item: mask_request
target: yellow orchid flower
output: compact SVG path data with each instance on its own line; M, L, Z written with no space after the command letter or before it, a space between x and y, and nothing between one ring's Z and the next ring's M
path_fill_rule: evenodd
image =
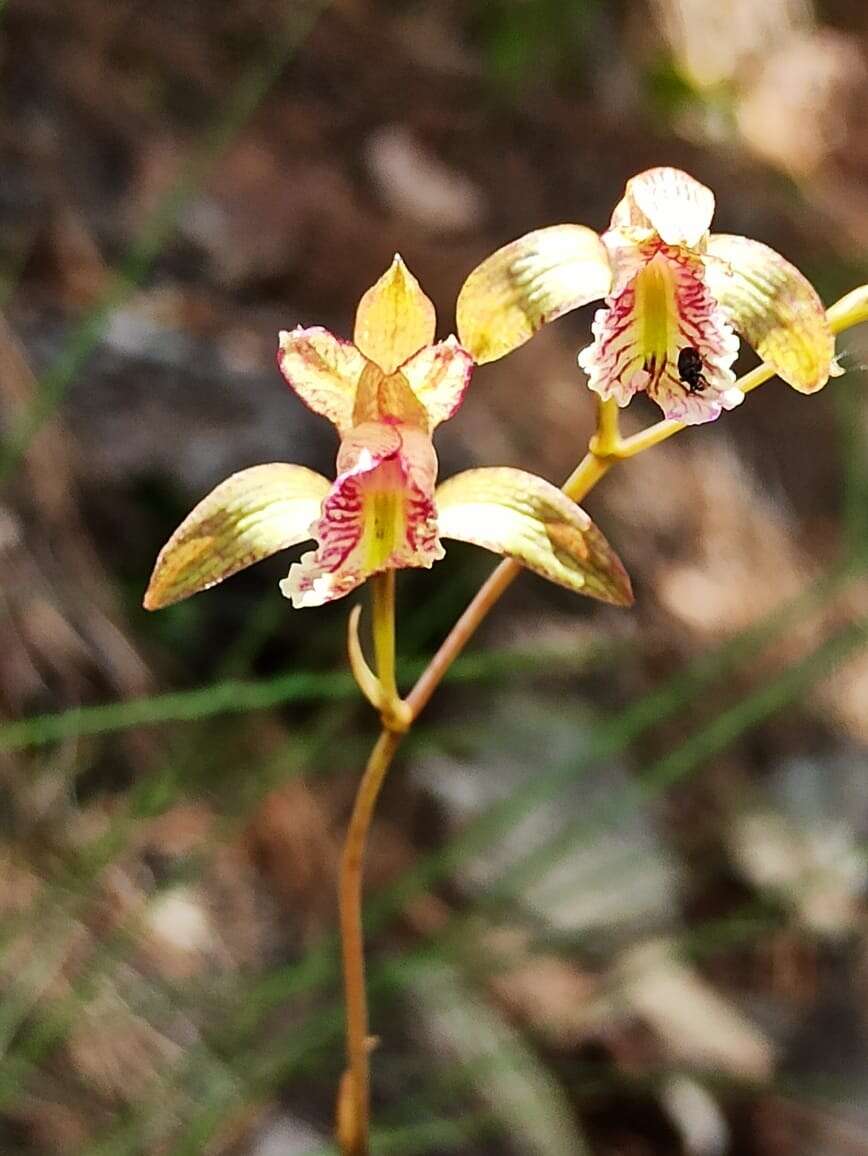
M314 538L318 546L292 565L280 588L296 608L320 605L346 595L376 573L408 567L429 567L444 555L441 537L471 542L518 561L552 581L609 602L626 605L632 600L629 579L611 548L583 510L547 481L514 468L483 468L462 472L435 489L438 466L432 431L460 407L474 363L454 337L435 344L435 308L398 255L389 269L364 295L358 307L352 344L320 327L280 333L278 363L288 383L309 407L334 423L340 438L335 482L299 465L274 463L248 468L224 481L191 512L160 553L145 598L146 609L157 609L181 600L282 549Z
M782 378L801 393L813 393L840 371L835 361L833 337L817 292L797 269L766 245L743 237L709 233L716 200L710 190L682 171L661 166L632 177L602 236L581 225L564 224L536 230L501 248L473 271L462 288L457 305L458 332L463 345L479 364L499 358L525 342L544 324L595 299L605 299L592 324L593 342L577 357L592 390L624 407L638 391L646 391L668 417L691 425L712 420L744 399L731 368L739 350L737 331Z

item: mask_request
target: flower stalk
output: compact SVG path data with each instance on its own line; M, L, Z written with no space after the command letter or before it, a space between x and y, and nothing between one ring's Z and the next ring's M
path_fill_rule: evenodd
M591 452L596 456L603 458L616 455L621 443L619 416L619 410L616 402L612 399L598 398L597 415L597 430L590 443Z
M368 1151L370 1087L369 1055L373 1042L369 1036L365 973L362 907L364 858L371 823L377 800L401 737L409 725L409 712L399 696L396 679L395 642L396 574L392 569L372 578L373 604L373 637L379 704L383 730L371 753L356 796L340 863L339 904L346 1014L345 1018L347 1067L339 1087L337 1111L337 1133L342 1152L347 1156L364 1156ZM349 637L357 638L358 615L354 615L356 627Z
M377 674L383 693L383 711L387 713L394 708L399 699L395 669L395 608L396 574L395 570L388 570L375 576L372 581L373 597L373 639Z
M369 1036L362 917L362 893L364 857L371 821L380 791L402 736L384 726L370 756L356 796L341 858L339 885L339 911L345 997L347 1068L340 1083L337 1108L337 1136L343 1156L368 1156L370 1076L369 1054L373 1043Z
M384 727L373 749L358 792L342 858L340 893L342 941L347 1008L347 1040L349 1068L342 1081L339 1099L337 1133L343 1156L367 1156L369 1105L369 1040L364 978L364 961L361 914L361 876L365 841L378 794L404 733L390 729L384 717ZM618 461L630 459L686 429L686 422L665 419L626 439L620 437L617 405L611 399L600 400L596 426L588 451L561 488L574 502L581 502ZM451 666L464 649L486 617L524 568L512 558L506 558L497 566L462 613L405 700L396 699L407 711L406 732L420 715ZM868 320L868 287L862 287L841 299L827 310L828 323L835 335ZM746 395L776 375L774 367L765 362L741 377L735 386ZM384 591L383 602L394 610L394 587L390 595Z

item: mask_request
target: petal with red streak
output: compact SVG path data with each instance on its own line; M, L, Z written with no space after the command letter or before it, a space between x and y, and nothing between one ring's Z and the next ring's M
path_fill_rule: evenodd
M288 332L282 330L279 336L278 364L288 383L310 409L331 421L342 435L351 428L358 383L367 364L366 357L350 342L341 340L322 327L298 328Z
M433 492L438 462L429 435L413 427L370 422L356 428L342 443L338 458L338 477L323 505L322 515L312 531L319 547L295 563L280 588L296 608L316 606L345 596L372 575L390 569L429 567L444 554L438 538Z
M704 282L702 258L685 250L651 242L642 248L646 261L618 295L607 298L605 307L597 312L592 327L594 342L579 353L579 365L588 375L589 388L624 407L637 392L646 391L661 406L667 418L695 424L715 419L723 410L732 408L743 399L731 368L738 351L738 340ZM684 380L679 370L679 354L686 348L694 349L702 365L694 381Z
M400 372L427 413L429 430L452 417L461 405L473 371L473 358L451 335L447 340L422 349L401 366Z

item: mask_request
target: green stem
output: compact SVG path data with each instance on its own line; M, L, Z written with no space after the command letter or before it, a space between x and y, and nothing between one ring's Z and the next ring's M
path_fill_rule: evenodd
M604 458L616 453L621 441L619 418L619 409L617 403L611 399L600 399L598 403L597 429L589 447L596 456Z
M397 688L395 662L396 645L395 638L395 606L396 572L391 569L372 578L373 594L373 635L376 670L387 703L394 704L399 697Z
M371 821L381 788L401 738L400 734L384 729L372 751L357 793L341 859L339 890L340 927L345 998L347 1068L341 1081L337 1109L337 1136L343 1156L369 1156L370 1047L365 979L364 941L362 917L362 891L364 858Z

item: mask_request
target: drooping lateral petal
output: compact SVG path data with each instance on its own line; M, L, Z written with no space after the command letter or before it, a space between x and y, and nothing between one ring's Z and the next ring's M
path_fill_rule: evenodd
M233 574L281 550L311 538L311 527L330 488L329 480L299 465L272 463L252 467L229 477L200 502L176 530L159 554L144 600L145 609L155 610L177 602L218 583Z
M809 282L795 267L765 244L739 236L716 234L709 238L706 280L712 293L730 317L735 327L766 362L773 366L778 375L799 392L809 394L821 389L830 377L840 372L834 358L834 339L821 300Z
M354 340L357 347L386 374L390 374L416 352L433 341L436 325L436 315L434 306L415 279L397 253L390 267L362 297L357 310L354 333Z
M473 360L469 353L461 347L455 338L451 336L445 341L425 347L403 364L400 371L413 393L427 412L430 430L452 417L461 405L473 371Z
M607 253L597 233L581 225L563 224L535 230L497 250L471 272L460 291L456 309L459 340L479 364L501 358L527 341L545 324L576 308L605 296L611 288L611 272Z
M628 180L624 196L614 210L610 228L649 228L655 231L665 244L695 248L708 231L714 213L715 201L712 191L681 170L669 167L656 167L648 170Z
M322 327L298 328L291 331L281 331L279 335L278 365L289 384L310 409L331 421L342 435L352 427L352 418L358 382L367 364L365 357L351 342L341 340Z
M338 477L322 506L322 515L311 531L319 546L292 566L280 589L296 608L317 606L348 594L374 573L408 567L429 567L444 554L438 538L433 492L438 462L428 433L417 428L371 422L357 428L342 443L338 458Z
M436 490L440 536L470 542L513 559L549 580L567 588L618 605L631 605L633 598L629 577L609 544L584 511L548 481L516 468L478 468L453 476Z

